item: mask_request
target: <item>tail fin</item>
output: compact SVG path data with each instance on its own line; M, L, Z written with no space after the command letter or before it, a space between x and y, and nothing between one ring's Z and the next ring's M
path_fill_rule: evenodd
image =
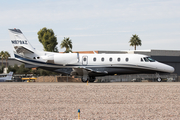
M12 43L14 52L19 54L20 53L34 53L34 48L32 46L23 34L20 29L9 29L9 31L11 42Z
M14 72L9 72L5 78L7 80L11 80L13 73Z

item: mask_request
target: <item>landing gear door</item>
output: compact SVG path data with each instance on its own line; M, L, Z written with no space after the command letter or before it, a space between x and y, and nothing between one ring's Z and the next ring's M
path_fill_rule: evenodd
M88 56L83 56L82 59L82 65L87 65L88 63Z

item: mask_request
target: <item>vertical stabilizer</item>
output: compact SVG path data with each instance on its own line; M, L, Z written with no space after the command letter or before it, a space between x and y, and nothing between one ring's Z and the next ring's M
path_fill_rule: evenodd
M34 48L32 46L23 34L20 29L9 29L9 32L12 45L15 53L24 53L22 54L27 53L34 53Z
M0 77L0 82L5 82L11 80L12 80L12 78L13 72L9 72L6 77Z
M5 78L7 80L11 80L12 78L13 72L9 72Z

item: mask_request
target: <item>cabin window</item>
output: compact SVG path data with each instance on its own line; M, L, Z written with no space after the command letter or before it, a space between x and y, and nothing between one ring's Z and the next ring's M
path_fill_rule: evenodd
M150 61L145 57L144 56L144 61L146 62Z
M155 62L155 60L149 57L146 58L151 62Z
M109 58L109 61L112 62L112 58Z
M95 56L93 59L94 63L96 60Z
M83 58L84 61L86 61L86 58Z
M36 59L34 56L33 59Z
M141 62L143 62L143 59L141 57Z
M128 58L125 59L127 63L129 60L129 58Z
M101 61L104 61L104 58L101 58Z
M117 61L120 62L120 58L117 58Z
M37 57L37 59L40 59L40 57Z

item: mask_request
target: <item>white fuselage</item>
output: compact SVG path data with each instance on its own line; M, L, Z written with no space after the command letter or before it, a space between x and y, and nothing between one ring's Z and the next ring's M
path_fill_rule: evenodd
M91 68L104 68L102 67L111 68L134 68L138 69L149 70L159 72L165 72L170 73L174 72L174 68L168 65L156 61L150 62L152 61L145 61L144 58L149 57L145 55L135 54L88 54L68 53L61 53L41 52L37 53L39 54L33 54L25 55L29 57L27 58L31 58L33 59L29 61L20 59L19 60L26 63L35 65L40 66L46 67L65 68L82 68L86 67ZM143 60L141 61L142 58Z

